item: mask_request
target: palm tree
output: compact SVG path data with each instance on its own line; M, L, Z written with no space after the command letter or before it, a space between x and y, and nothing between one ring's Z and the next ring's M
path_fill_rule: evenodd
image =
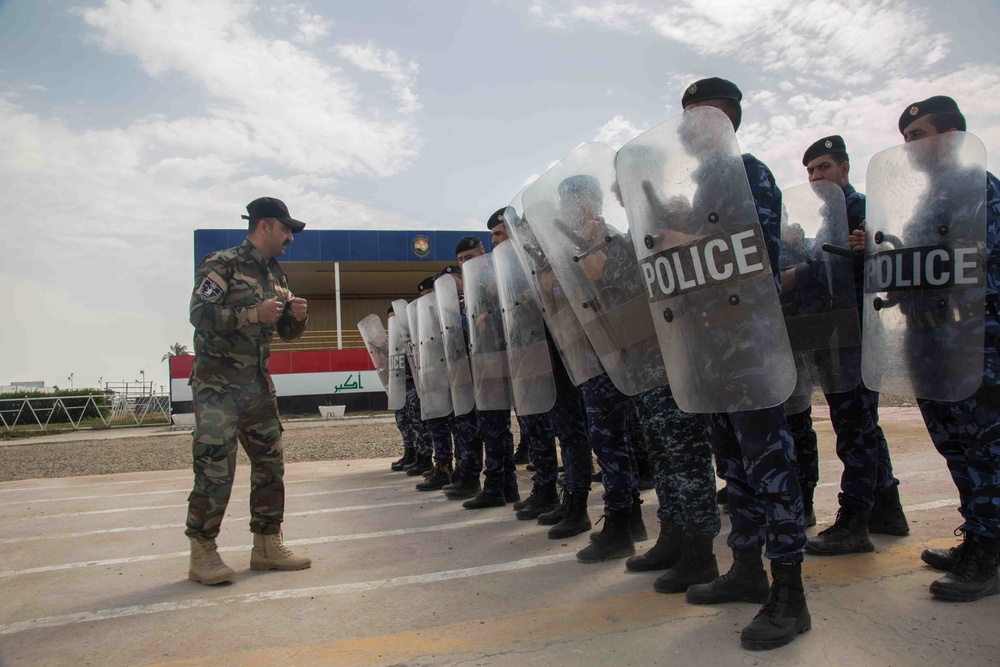
M174 356L182 356L189 355L190 353L186 345L184 345L178 342L171 346L169 352L164 355L161 359L161 362L166 361L169 357Z

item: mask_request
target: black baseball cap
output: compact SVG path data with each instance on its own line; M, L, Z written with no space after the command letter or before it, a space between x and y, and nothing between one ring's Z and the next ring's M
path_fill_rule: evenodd
M247 220L256 220L264 218L273 218L277 219L287 226L294 233L298 233L304 229L305 223L291 218L287 207L281 200L270 197L261 197L250 202L246 207L248 214L240 217Z

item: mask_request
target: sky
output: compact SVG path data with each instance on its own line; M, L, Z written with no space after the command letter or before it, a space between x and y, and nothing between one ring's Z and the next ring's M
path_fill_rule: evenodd
M718 75L737 83L745 95L739 146L767 163L784 189L806 181L800 159L807 145L828 134L843 134L852 159L852 182L862 191L870 156L902 142L895 123L909 103L942 93L954 97L987 149L990 169L1000 166L1000 2L744 0L607 1L573 0L415 1L123 0L0 0L0 384L36 380L64 387L141 379L167 385L168 369L161 359L173 343L192 344L187 312L194 272L193 231L208 228L244 228L245 203L259 196L277 196L311 229L484 229L486 219L540 174L585 142L599 141L616 147L679 113L682 90L699 78Z

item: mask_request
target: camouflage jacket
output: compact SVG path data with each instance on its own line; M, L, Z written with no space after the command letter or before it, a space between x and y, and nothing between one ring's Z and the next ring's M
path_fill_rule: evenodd
M286 274L275 259L265 261L248 240L240 246L213 253L204 258L197 268L195 286L190 303L190 322L195 327L194 342L195 359L190 379L213 384L252 384L259 373L263 375L272 394L274 387L268 369L271 340L275 329L284 341L294 340L304 332L306 322L294 320L287 303L294 296L289 289ZM258 321L257 304L276 296L286 306L277 324L262 323Z

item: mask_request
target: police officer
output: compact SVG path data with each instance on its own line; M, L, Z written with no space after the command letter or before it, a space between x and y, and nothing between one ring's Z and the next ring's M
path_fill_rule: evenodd
M840 508L835 523L807 542L806 552L820 555L832 555L874 551L874 546L869 537L869 530L894 535L908 535L909 528L899 500L899 481L892 475L892 466L885 437L878 423L878 394L860 384L844 392L825 394L836 439L836 451L844 466L839 497ZM865 216L865 197L849 183L850 162L843 137L835 135L819 139L805 151L802 161L811 182L827 179L843 189L847 209L849 232L860 228ZM816 273L824 270L824 263L801 263L783 274L782 286L827 280ZM859 256L854 263L855 289L860 310L863 285L863 257ZM811 511L813 488L803 487L803 495L806 504ZM860 366L860 351L851 357L850 362ZM816 458L811 450L806 456L812 461Z
M1000 328L996 307L1000 280L1000 206L1000 182L991 172L986 173L986 305L984 348L984 367L981 386L968 398L953 402L919 399L921 412L933 443L945 459L958 491L963 524L957 529L964 535L962 544L945 550L927 549L920 555L925 563L948 574L929 585L933 596L955 601L971 601L1000 592L1000 575L998 571L998 549L1000 545L1000 443L996 435L1000 429L1000 353L998 347ZM906 143L951 132L966 132L966 121L954 99L944 96L936 96L907 106L900 117L898 127ZM932 214L921 222L932 229L936 226L932 203L940 203L950 197L946 185L940 187L916 208L920 215ZM867 238L863 228L851 234L851 248L864 249ZM933 359L924 359L923 363L934 363Z
M415 468L408 471L409 476L422 474L427 478L415 486L416 490L421 491L441 490L445 486L451 483L453 468L452 418L448 416L423 420L432 446L433 465L427 472L415 472ZM436 275L427 277L418 284L418 292L421 297L433 293ZM416 335L415 331L411 331L411 335Z
M711 435L720 473L727 482L729 511L733 526L727 542L734 552L734 563L729 572L710 583L691 586L685 595L690 603L709 604L734 601L767 602L751 623L741 631L741 645L753 650L771 649L788 643L812 626L804 594L801 575L802 551L806 541L801 492L796 474L793 439L782 406L767 409L710 415ZM780 237L781 193L769 169L753 155L743 154L743 162L765 241L772 271L777 272ZM682 98L684 111L701 106L715 107L727 115L737 131L740 125L742 92L732 82L719 78L699 80L687 88ZM772 585L768 592L767 578L761 563L761 547L766 544L766 557L771 561Z
M589 442L584 408L580 391L571 380L565 364L546 325L543 323L557 396L553 407L544 415L553 436L558 437L565 474L556 483L562 485L562 501L554 508L537 516L538 524L551 526L548 532L549 539L564 539L591 530L592 526L587 509L592 477L592 452ZM509 240L507 224L523 224L523 220L508 219L508 215L514 215L514 211L505 207L493 212L487 223L493 245L497 246ZM536 468L544 477L533 479L537 483L546 481L544 475L558 475L558 465L553 451L546 448L544 444L534 451Z
M238 440L251 461L250 528L254 535L250 564L252 570L297 570L310 567L311 559L294 554L282 541L281 528L284 509L283 461L280 424L275 391L268 369L269 345L275 331L285 341L295 340L305 331L308 302L291 294L286 275L274 257L281 256L305 224L290 217L285 203L265 196L247 204L248 236L240 246L210 254L200 262L190 303L190 321L195 328L194 343L195 358L191 378L196 424L193 436L194 486L189 497L186 534L191 544L189 579L210 585L230 580L236 573L220 559L215 542L231 492L235 471Z
M391 464L391 471L402 471L404 467L413 463L416 459L415 433L409 420L404 399L403 407L394 411L394 418L402 439L404 448L404 453L402 457ZM407 391L414 385L408 365L404 361L404 386ZM391 305L387 308L387 319L396 316Z
M530 457L535 463L532 491L527 498L513 503L517 518L521 520L534 520L539 516L556 508L559 504L559 500L556 485L558 474L555 441L547 419L543 414L516 416L522 443L526 443ZM471 236L462 240L456 250L460 265L469 260L487 253L479 237ZM502 215L503 208L488 219L487 226L492 235L493 228L489 225L502 226L502 221L498 220L498 214ZM516 450L513 458L516 465L518 459Z
M401 467L408 476L420 476L432 471L434 466L432 439L427 424L421 417L421 408L419 394L416 388L416 379L412 373L416 370L407 363L407 385L406 402L404 406L407 420L414 432L414 441L416 453L414 461ZM429 277L420 282L417 287L418 296L425 293L425 289L429 290L433 284L433 278ZM410 333L411 343L415 344L418 335L412 323L408 322Z

